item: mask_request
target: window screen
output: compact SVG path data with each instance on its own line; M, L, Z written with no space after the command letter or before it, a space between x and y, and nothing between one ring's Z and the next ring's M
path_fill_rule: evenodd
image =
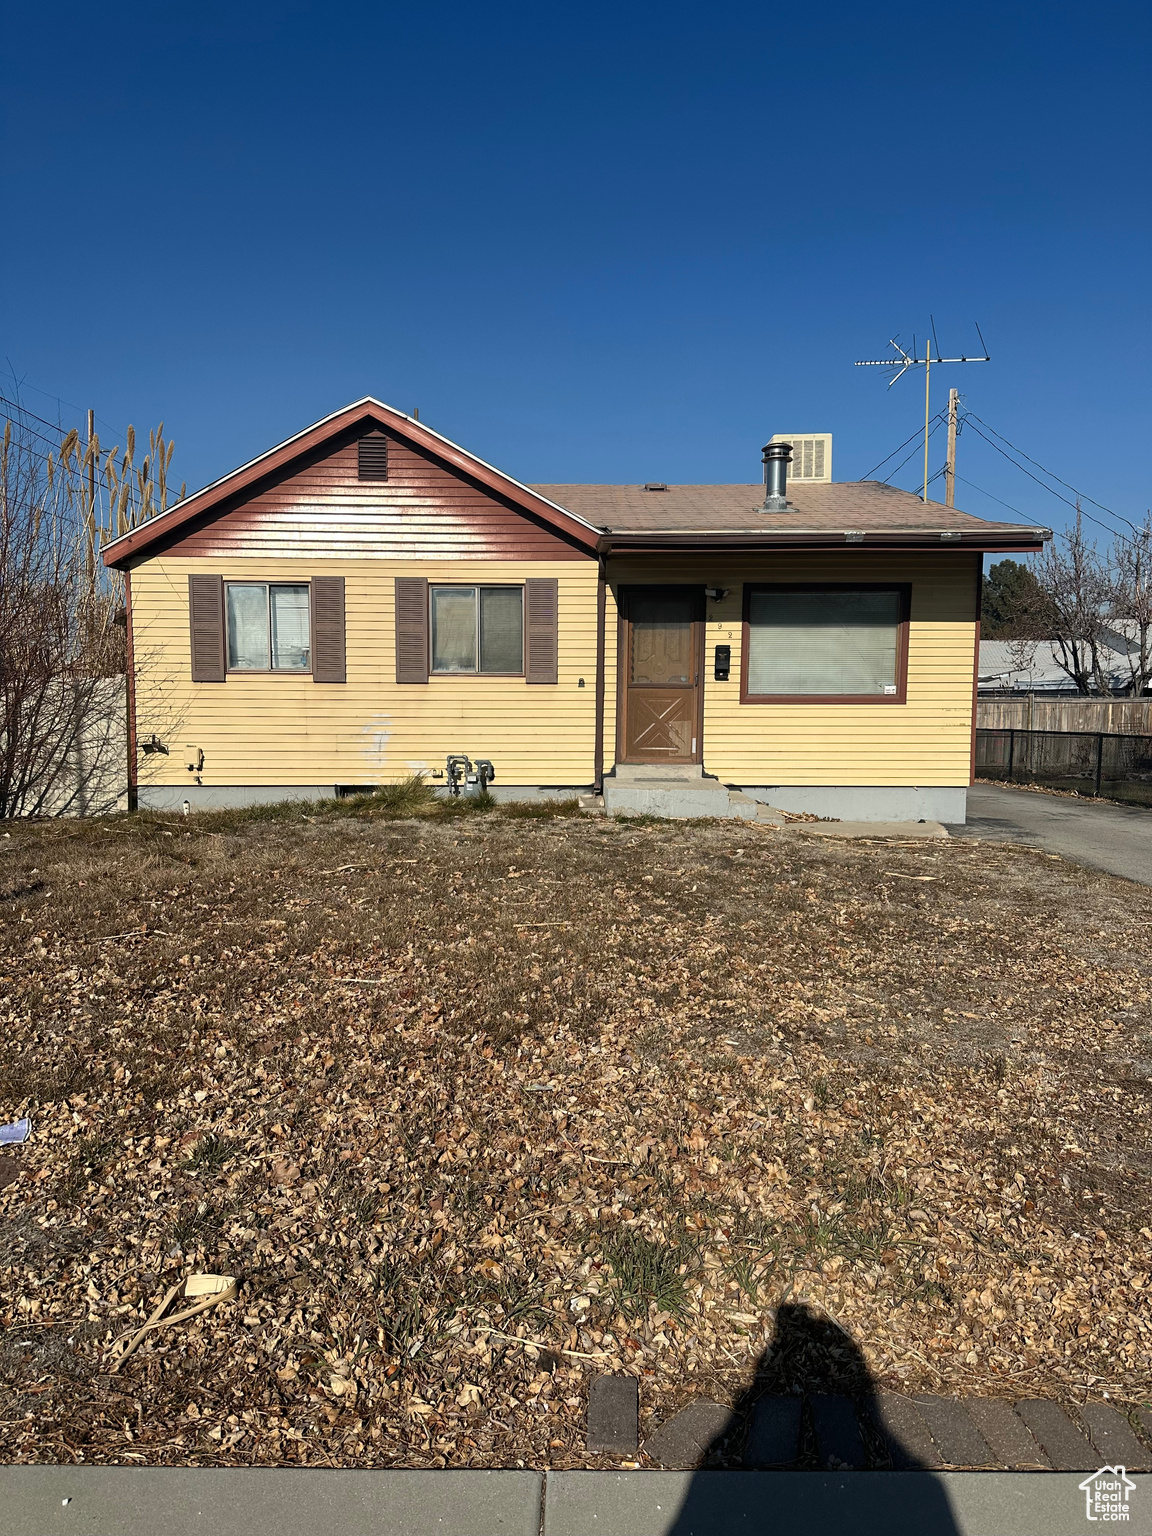
M442 673L468 672L518 674L523 672L523 589L519 587L432 587L431 592L431 633L432 671Z
M226 587L227 662L229 671L258 671L279 670L308 672L311 662L310 637L310 590L307 584L296 585L229 583Z
M523 593L521 588L480 587L479 633L480 671L492 673L520 673L523 669Z
M272 665L274 669L307 670L310 664L309 623L309 588L305 586L271 586L269 590L271 625Z
M898 693L898 659L901 594L896 591L753 591L749 596L748 695L847 696L875 697Z
M228 584L226 588L228 655L228 670L268 670L270 665L267 601L267 588L262 585L248 585Z

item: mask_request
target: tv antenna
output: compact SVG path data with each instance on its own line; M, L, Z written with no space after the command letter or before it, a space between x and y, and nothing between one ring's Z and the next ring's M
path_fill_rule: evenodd
M990 355L978 324L974 322L983 352L980 356L961 355L957 357L946 358L941 355L935 333L934 318L930 316L931 339L926 341L924 357L918 356L916 338L914 334L911 354L902 348L895 337L889 343L898 356L876 360L858 360L855 366L873 366L894 368L895 372L889 380L888 389L909 369L918 366L925 367L925 415L923 501L928 502L930 411L930 375L933 364L939 365L990 361ZM950 393L949 410L949 441L947 478L948 505L952 505L954 468L957 390Z

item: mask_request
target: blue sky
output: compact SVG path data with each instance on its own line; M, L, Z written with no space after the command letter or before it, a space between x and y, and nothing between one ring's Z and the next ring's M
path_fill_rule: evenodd
M924 402L918 377L886 390L882 374L852 366L935 322L944 352L975 349L978 318L994 361L940 372L934 409L953 382L984 421L1097 500L1132 518L1149 506L1149 74L1152 10L1146 3L890 5L508 4L113 4L8 8L0 350L42 415L91 403L112 428L165 421L176 442L176 475L197 486L349 400L372 392L527 481L754 481L760 446L772 431L833 431L836 479L858 478L918 427ZM1033 520L1060 524L1067 510L967 431L958 472ZM1010 514L962 483L958 503L986 516ZM920 461L914 457L896 482L914 488Z

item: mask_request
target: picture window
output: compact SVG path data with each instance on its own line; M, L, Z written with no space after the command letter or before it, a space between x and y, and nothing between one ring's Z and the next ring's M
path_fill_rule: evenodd
M905 693L905 672L907 588L761 588L751 587L746 592L746 633L743 683L745 698L776 701L902 701Z

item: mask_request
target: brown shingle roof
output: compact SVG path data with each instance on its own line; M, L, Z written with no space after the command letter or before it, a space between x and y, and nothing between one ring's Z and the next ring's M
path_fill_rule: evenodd
M530 488L592 524L614 534L652 534L731 533L780 534L865 532L920 535L953 531L969 538L1017 538L1023 543L1033 543L1049 532L1029 525L988 521L875 481L835 483L788 482L789 511L766 513L757 510L765 497L763 485L669 485L665 491L648 491L637 485L536 485Z

